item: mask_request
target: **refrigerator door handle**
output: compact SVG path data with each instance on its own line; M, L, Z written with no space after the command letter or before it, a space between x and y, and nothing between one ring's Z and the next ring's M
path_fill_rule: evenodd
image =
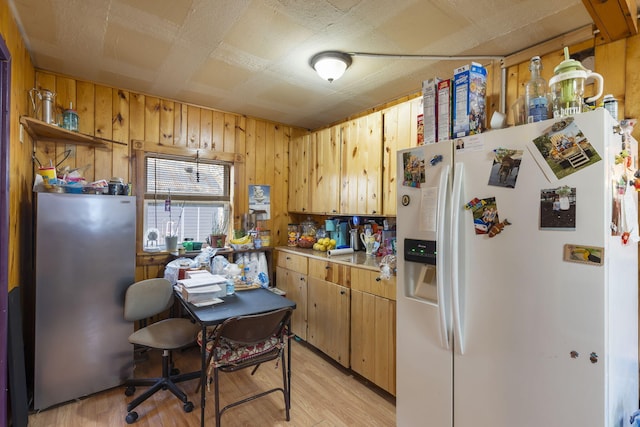
M436 251L436 265L439 266L436 270L437 280L438 307L441 345L448 350L450 349L450 341L448 319L447 313L448 309L447 304L448 299L445 296L445 282L446 250ZM442 169L439 182L438 193L437 231L436 236L438 244L444 245L448 236L447 230L445 230L448 187L450 172L450 165L444 165Z
M455 163L452 197L452 215L451 252L451 275L452 310L453 314L453 333L455 342L455 346L460 355L464 354L464 342L462 322L461 303L462 299L460 283L460 267L459 263L460 259L459 253L460 249L460 223L462 189L462 185L464 174L464 170L463 163Z

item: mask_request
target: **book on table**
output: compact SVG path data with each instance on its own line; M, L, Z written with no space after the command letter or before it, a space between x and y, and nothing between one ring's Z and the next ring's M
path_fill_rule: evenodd
M192 275L188 278L177 280L176 289L186 302L199 303L221 297L226 295L226 280L224 276L211 274L209 271L205 273L199 273L196 275Z

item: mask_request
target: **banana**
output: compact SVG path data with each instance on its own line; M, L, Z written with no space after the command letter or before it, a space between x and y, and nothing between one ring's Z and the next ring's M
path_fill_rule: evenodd
M241 245L250 243L250 236L248 235L246 235L241 238L233 239L230 240L231 243Z

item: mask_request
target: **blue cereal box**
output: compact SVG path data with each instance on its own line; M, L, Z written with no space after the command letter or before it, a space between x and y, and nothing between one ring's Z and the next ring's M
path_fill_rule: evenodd
M453 137L457 138L480 133L485 129L486 115L486 90L487 70L482 65L472 62L472 63L458 68L454 70L452 97L453 127Z

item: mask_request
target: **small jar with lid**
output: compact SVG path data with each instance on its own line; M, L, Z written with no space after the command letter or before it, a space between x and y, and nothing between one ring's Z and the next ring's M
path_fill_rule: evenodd
M79 120L77 112L72 108L72 104L70 104L70 108L65 110L64 111L62 117L62 127L68 130L77 132L79 129Z
M287 246L291 246L294 247L298 245L298 240L300 233L298 224L288 224L288 233Z
M262 241L262 246L270 246L270 230L260 230L259 234L260 238Z
M316 241L316 231L317 227L315 223L310 218L305 221L301 223L301 231L300 236L298 240L298 246L305 248L311 248Z

